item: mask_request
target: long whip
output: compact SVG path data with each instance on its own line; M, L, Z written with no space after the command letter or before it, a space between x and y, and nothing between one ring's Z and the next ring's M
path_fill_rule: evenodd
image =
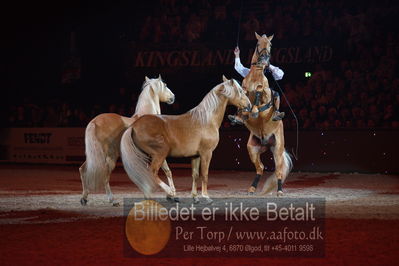
M240 12L239 16L238 25L237 34L237 38L236 46L237 48L239 44L240 30L241 21L243 9L243 0L241 0Z
M271 75L280 92L283 96L296 122L296 148L295 153L293 149L292 152L292 153L295 159L298 160L299 156L298 156L299 138L299 123L297 117L286 96L281 88L279 84L275 79L273 75Z

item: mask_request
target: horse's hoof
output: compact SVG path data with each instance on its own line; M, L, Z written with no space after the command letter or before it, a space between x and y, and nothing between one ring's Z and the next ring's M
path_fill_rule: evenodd
M251 186L248 190L248 195L254 195L256 190L257 189L253 186Z
M82 206L86 206L88 201L87 199L83 198L81 198L80 202Z
M210 198L205 198L206 202L206 204L212 204L213 202L214 201Z
M194 204L199 204L200 202L200 201L198 197L194 197L193 200Z
M120 205L120 203L118 202L113 202L112 205L114 207L119 207Z
M280 190L278 191L277 192L277 197L282 197L284 193L282 192L284 191Z
M173 202L171 203L175 202L179 202L179 198L168 195L167 194L166 198L168 202Z

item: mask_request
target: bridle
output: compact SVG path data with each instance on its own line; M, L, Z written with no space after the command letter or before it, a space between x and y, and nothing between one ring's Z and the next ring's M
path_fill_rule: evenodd
M265 48L264 48L259 51L259 44L257 44L256 47L256 54L258 58L257 57L257 62L251 64L254 65L259 66L263 65L262 62L264 59L267 63L268 66L271 55L270 51Z

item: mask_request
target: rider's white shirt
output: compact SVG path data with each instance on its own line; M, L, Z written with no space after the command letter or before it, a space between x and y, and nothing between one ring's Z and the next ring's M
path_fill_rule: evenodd
M235 66L234 64L235 69L241 76L245 78L248 74L250 70L250 69L247 68L243 66L239 58L236 57L235 60ZM284 74L284 73L281 69L270 64L269 67L273 76L275 80L280 80L283 78Z

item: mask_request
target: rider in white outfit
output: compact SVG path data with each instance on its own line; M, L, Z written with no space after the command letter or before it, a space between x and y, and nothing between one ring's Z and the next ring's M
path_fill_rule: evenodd
M234 51L235 57L235 63L234 67L237 72L244 78L249 74L250 69L247 68L243 66L240 60L240 51L238 47L236 47ZM284 72L279 68L270 64L269 65L268 70L270 71L272 75L275 80L280 80L284 77ZM275 121L283 119L285 114L284 112L279 112L280 101L280 97L276 97L274 104L275 104L276 110L274 114L272 119ZM228 118L233 122L242 124L243 122L241 117L229 115Z

